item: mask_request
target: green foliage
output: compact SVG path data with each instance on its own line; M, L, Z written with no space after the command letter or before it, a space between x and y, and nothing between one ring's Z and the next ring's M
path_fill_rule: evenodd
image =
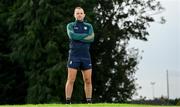
M20 62L26 70L25 72L28 78L28 82L29 84L27 98L27 103L42 103L47 102L62 101L64 98L64 93L61 93L64 91L64 87L66 76L65 72L68 42L65 33L65 27L64 29L65 24L63 21L64 18L62 14L60 14L59 9L52 5L50 1L46 0L36 1L29 0L23 1L18 0L13 7L13 11L7 21L10 30L15 32L10 33L12 39L11 44L13 52L11 54L11 58Z
M5 22L5 21L9 15L9 9L7 8L11 7L14 1L1 0L0 3L0 104L6 104L21 103L25 103L25 99L27 92L26 93L27 84L27 80L25 77L25 75L22 67L16 62L12 62L9 57L8 57L11 52L9 45L10 38L9 37L8 27ZM18 95L18 99L17 97Z
M0 32L2 36L0 38L0 50L1 48L0 56L4 58L6 56L11 63L16 63L23 70L22 77L26 77L25 81L28 85L27 89L27 95L25 94L27 103L48 103L63 102L64 98L64 88L67 74L66 69L66 65L68 54L68 45L69 41L66 32L66 24L74 20L73 15L73 11L76 6L81 6L85 9L86 15L86 20L93 25L96 37L95 38L95 42L92 44L91 51L93 66L93 97L96 102L123 102L132 97L136 90L135 78L134 75L140 58L138 49L128 49L127 47L130 39L133 38L146 41L148 35L147 28L150 22L154 21L153 17L152 17L146 13L150 11L158 11L162 9L159 3L153 0L150 0L146 2L139 0L70 0L18 0L10 1L2 0L0 3L0 17L1 27ZM83 83L82 76L78 74L72 99L76 102L80 102L83 97ZM10 75L12 70L18 71L18 68L12 68L12 69L6 73ZM4 77L2 72L0 76ZM4 64L9 66L9 63Z

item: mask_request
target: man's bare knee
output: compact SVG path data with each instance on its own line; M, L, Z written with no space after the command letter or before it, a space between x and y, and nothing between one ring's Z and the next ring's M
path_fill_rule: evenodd
M73 85L75 81L75 79L68 79L67 82L68 84Z
M86 78L84 81L86 85L90 85L91 83L91 79Z

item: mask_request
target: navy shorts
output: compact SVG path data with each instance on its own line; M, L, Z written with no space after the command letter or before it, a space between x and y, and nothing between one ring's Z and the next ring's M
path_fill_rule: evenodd
M68 61L67 67L69 68L82 69L80 70L92 69L91 59L89 58L82 58L78 57L76 58L69 58Z
M80 70L92 69L91 58L90 59L90 54L88 50L79 50L75 49L77 50L70 50L69 53L68 61L67 66L69 68L82 69Z

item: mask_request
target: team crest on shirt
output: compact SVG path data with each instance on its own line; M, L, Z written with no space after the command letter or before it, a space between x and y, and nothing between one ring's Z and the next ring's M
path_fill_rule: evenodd
M88 27L84 26L84 30L87 30L87 28Z

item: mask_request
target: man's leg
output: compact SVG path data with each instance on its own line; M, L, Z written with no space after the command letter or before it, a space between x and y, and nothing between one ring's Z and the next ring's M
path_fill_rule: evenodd
M92 69L86 69L88 70L84 70L82 71L84 83L84 88L86 97L87 103L92 103L92 80L91 82Z
M68 68L68 75L66 84L65 89L66 99L66 103L71 103L71 97L72 95L74 82L76 78L77 70L77 69L72 68Z

